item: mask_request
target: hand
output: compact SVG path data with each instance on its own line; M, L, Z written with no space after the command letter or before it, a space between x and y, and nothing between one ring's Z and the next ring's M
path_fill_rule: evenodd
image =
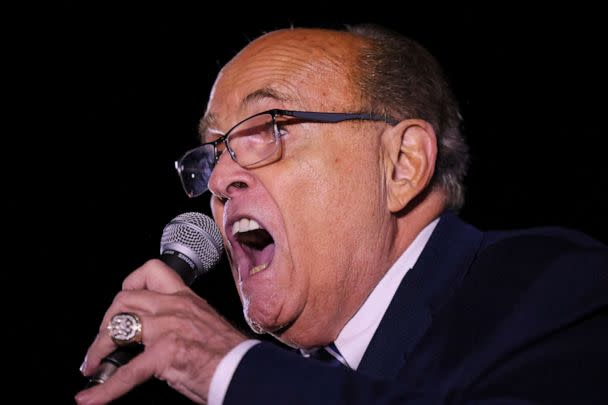
M122 288L105 314L98 334L88 351L81 371L86 376L92 375L102 359L116 348L108 333L106 328L112 316L120 312L132 312L140 318L142 324L144 351L114 373L106 382L80 392L75 397L77 404L104 404L116 399L153 376L166 382L173 388L196 403L206 403L211 379L221 359L233 348L247 338L227 322L204 300L193 292L174 271L161 261L155 259L147 262L124 280Z

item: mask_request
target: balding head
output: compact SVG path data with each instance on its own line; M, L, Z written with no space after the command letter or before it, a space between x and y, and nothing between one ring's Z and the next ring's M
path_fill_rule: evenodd
M360 51L365 41L356 35L345 32L317 29L286 29L271 32L254 40L235 56L221 71L215 83L210 101L210 108L219 98L223 101L229 99L231 103L246 103L257 97L264 96L264 91L268 90L266 95L289 99L293 106L302 109L326 111L335 111L346 108L350 110L360 110L362 97L358 86L357 67ZM253 77L256 81L256 90L263 90L255 94L234 93L234 89L253 88L249 84ZM207 111L213 113L213 107Z
M359 36L345 31L305 28L293 28L273 31L263 35L254 40L239 52L228 65L229 66L242 57L250 57L278 47L287 51L287 56L296 56L291 53L295 50L308 55L308 59L327 59L328 63L344 67L355 61L352 57L357 50L364 44L364 40Z

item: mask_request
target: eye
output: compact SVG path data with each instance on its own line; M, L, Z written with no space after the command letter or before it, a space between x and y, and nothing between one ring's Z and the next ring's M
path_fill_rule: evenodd
M278 130L279 136L283 136L289 134L293 127L293 125L303 122L301 120L293 117L277 117L276 120L276 125Z
M215 147L216 156L216 160L219 160L221 156L224 152L226 149L224 142L219 142Z
M288 134L287 125L283 124L285 123L277 122L276 126L277 126L278 133L279 137L281 137Z

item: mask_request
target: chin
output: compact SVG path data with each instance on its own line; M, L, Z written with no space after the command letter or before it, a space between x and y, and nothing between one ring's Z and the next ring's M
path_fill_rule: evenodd
M303 328L301 322L297 322L298 316L291 317L287 320L282 321L274 317L264 316L264 314L247 307L244 304L244 317L252 331L258 334L267 334L272 336L281 343L293 348L308 348L318 346L323 339L323 336L319 336L310 328Z
M289 344L284 338L287 335L299 314L297 307L291 307L284 303L287 301L281 299L275 295L266 295L255 297L250 297L245 295L241 295L241 299L243 306L243 314L245 319L252 331L258 334L269 334L273 336L284 343Z

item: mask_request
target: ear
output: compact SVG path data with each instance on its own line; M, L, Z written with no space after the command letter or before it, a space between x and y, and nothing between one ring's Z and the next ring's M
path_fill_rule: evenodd
M437 153L437 144L435 131L429 123L423 120L415 119L401 121L395 126L390 128L384 133L382 138L387 196L387 206L391 212L396 213L402 210L411 201L424 190L429 183L434 172Z

